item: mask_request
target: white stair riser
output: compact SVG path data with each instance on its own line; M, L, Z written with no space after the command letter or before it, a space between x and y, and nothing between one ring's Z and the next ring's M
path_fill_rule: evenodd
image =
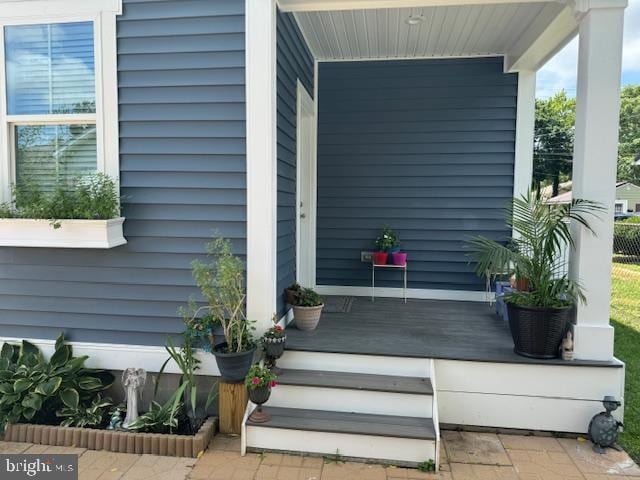
M286 351L278 363L279 367L287 369L314 370L383 375L389 375L428 378L430 377L430 359L368 355L340 354L317 352Z
M402 416L432 418L432 397L428 395L421 395L349 389L285 385L280 384L272 390L268 405L274 407L301 408L316 410Z
M340 456L381 460L391 463L420 463L430 459L436 461L436 440L424 440L366 435L333 433L270 428L263 426L247 426L246 435L248 448L334 455L338 452Z

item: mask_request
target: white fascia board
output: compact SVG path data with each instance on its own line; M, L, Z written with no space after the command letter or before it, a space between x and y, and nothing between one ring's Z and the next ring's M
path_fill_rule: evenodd
M285 12L301 12L324 11L398 8L442 6L490 5L503 4L526 3L553 3L549 0L279 0L278 3L280 9Z
M549 3L521 36L520 35L505 57L505 72L514 72L522 70L536 71L577 35L578 23L574 11L570 6L564 6L558 3Z

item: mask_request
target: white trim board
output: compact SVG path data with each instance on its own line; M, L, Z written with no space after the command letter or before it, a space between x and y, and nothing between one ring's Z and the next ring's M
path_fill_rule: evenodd
M161 346L153 346L80 342L66 342L73 347L73 355L77 357L85 354L89 357L86 363L86 367L114 370L123 370L129 367L142 368L149 372L158 372L164 362L169 356L165 348ZM196 351L196 357L202 361L197 375L214 376L221 376L215 358L210 352ZM53 352L55 347L55 340L33 339L25 339L41 349L45 356L49 357ZM13 344L20 344L23 339L11 337L0 337L0 344L7 342ZM165 372L170 373L181 373L176 364L172 361L167 364Z
M414 299L447 300L486 302L492 300L494 296L493 292L489 293L482 291L447 290L433 289L419 289L411 288L407 290L407 298ZM317 285L315 290L321 295L329 296L334 295L345 295L367 297L371 296L371 287L351 286ZM403 298L403 288L380 287L376 287L376 297Z
M277 286L277 130L276 126L277 110L276 87L276 6L274 0L246 0L245 10L246 52L246 144L247 220L247 316L257 322L256 326L259 334L271 326L272 315L276 312Z

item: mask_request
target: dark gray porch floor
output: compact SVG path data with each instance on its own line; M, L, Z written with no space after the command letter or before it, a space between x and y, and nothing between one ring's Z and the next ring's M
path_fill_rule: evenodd
M513 344L507 323L497 317L493 308L485 303L473 302L409 299L406 305L401 299L377 298L373 303L369 297L356 297L349 313L323 313L318 328L310 332L301 331L295 328L295 322L287 328L287 350L399 356L507 363L551 364L597 366L621 366L620 361L608 362L545 360L530 359L513 353Z

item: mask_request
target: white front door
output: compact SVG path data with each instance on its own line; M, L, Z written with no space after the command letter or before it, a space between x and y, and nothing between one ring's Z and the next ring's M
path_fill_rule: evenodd
M297 177L296 200L297 209L296 234L296 274L298 283L309 288L315 287L315 259L316 249L315 245L316 197L316 144L315 105L309 94L298 80L297 96Z

